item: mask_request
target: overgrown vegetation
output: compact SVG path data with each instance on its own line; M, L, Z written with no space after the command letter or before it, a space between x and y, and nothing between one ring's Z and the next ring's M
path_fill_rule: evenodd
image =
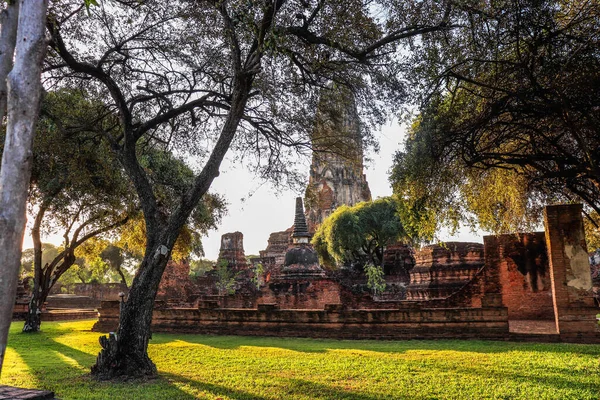
M34 336L19 334L19 324L13 324L1 384L43 388L55 391L56 396L64 400L109 399L295 399L362 399L597 399L600 380L598 361L599 345L583 345L466 341L352 341L189 335L154 334L148 350L159 371L160 379L131 383L103 383L93 380L88 374L99 348L96 333L90 332L92 321L59 323L48 322L40 334Z

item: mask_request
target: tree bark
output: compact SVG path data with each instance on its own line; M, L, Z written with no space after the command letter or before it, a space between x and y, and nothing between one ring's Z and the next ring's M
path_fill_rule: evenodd
M117 333L99 338L102 349L91 369L92 375L98 380L109 380L115 378L137 378L157 375L157 368L147 354L148 343L151 337L151 326L154 304L160 282L174 244L182 228L193 209L208 190L213 180L217 176L222 161L235 135L245 107L252 84L252 77L242 76L236 86L236 91L233 97L231 112L223 127L221 134L206 164L180 205L165 223L156 223L166 218L155 215L150 218L157 225L147 226L147 245L145 257L131 286L127 300L121 309Z
M19 2L16 0L8 2L7 8L3 10L0 16L0 89L0 125L2 122L6 113L7 99L7 77L13 66L13 59L16 41L18 18Z
M23 237L26 220L26 205L31 169L33 137L35 124L38 115L41 92L41 70L46 44L44 36L48 0L22 0L18 19L17 42L14 66L8 77L8 93L7 108L8 120L5 144L0 172L0 250L0 333L0 373L4 357L15 297Z
M25 320L24 326L22 330L24 332L37 332L40 330L41 320L40 290L43 273L42 268L42 245L40 233L41 223L49 204L49 200L42 203L34 221L34 224L32 228L32 237L34 252L34 261L33 259L34 274L32 296L29 302L28 311Z

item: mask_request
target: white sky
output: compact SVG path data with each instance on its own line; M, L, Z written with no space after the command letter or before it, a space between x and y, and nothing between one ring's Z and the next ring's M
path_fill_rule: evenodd
M270 232L283 231L293 225L295 205L295 198L299 196L303 197L304 193L297 193L289 190L277 192L267 184L259 187L260 183L248 172L240 168L233 168L230 163L226 162L219 177L212 183L211 192L224 194L229 202L229 213L223 220L218 230L210 232L208 237L202 240L207 259L215 260L218 256L221 235L230 232L241 231L244 236L244 249L246 255L258 255L259 250L265 250ZM393 154L400 148L406 131L397 122L383 127L376 136L379 138L380 150L379 154L368 154L372 161L366 164L365 171L373 199L393 194L388 179L388 172L392 164ZM444 234L440 235L443 240L471 241L482 242L482 235L470 233L467 229L463 229L459 234L453 237ZM251 192L255 192L252 196L248 197ZM247 198L245 202L240 198ZM309 172L307 167L306 176Z
M268 236L272 232L285 230L293 224L295 201L296 196L303 196L303 192L297 193L290 190L276 192L274 188L268 184L263 184L248 171L225 160L219 177L215 179L210 192L223 194L229 203L228 213L223 219L218 230L209 232L208 237L203 238L203 244L207 259L216 260L218 256L221 235L230 232L241 231L244 236L244 249L246 255L258 255L259 251L266 248ZM373 198L391 195L392 190L388 181L388 172L391 167L394 152L400 148L405 132L404 128L395 122L384 127L375 135L379 138L380 150L379 154L368 154L372 160L365 165L365 171ZM452 237L442 233L439 237L444 240L450 240L482 242L482 232L475 234L463 229L457 235ZM58 236L43 238L43 240L58 245L62 239ZM24 249L33 247L29 231L24 240ZM306 175L308 177L308 165Z

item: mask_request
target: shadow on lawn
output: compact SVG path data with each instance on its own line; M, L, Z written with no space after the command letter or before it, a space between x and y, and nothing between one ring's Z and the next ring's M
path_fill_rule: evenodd
M224 386L192 379L177 374L169 373L160 373L161 377L165 378L172 382L174 381L182 383L200 391L204 391L216 396L226 396L233 399L246 400L268 400L270 397L264 397L256 394L234 389ZM194 396L189 398L195 398Z
M197 335L192 334L155 334L150 344L166 344L177 340L192 344L197 344L220 349L229 349L234 350L244 346L277 348L306 353L323 353L333 350L357 350L388 353L403 353L409 351L461 351L473 353L503 353L515 351L543 353L552 353L588 355L598 355L600 351L600 346L596 345L542 343L532 342L514 342L467 340L406 340L402 341L352 340L270 337Z
M18 344L10 346L21 358L28 367L35 380L35 385L46 390L54 391L59 398L74 398L72 392L76 391L80 394L83 389L87 398L105 399L110 398L131 398L130 390L144 385L144 392L148 396L135 395L135 399L140 398L156 399L152 393L154 387L159 386L161 391L170 399L191 400L196 398L183 391L161 376L157 379L144 382L99 382L93 379L90 374L90 367L96 361L96 356L58 342L52 336L59 336L56 330L49 334L42 332L34 334L26 334L29 340L40 339L41 345L33 349ZM110 396L105 391L110 391Z
M387 398L391 397L372 396L355 392L338 389L322 384L306 380L298 379L288 379L285 383L285 390L286 398L293 398L300 395L314 399L332 399L373 400ZM271 396L267 397L258 394L245 392L220 385L195 380L176 374L160 374L169 380L183 383L198 390L208 392L216 396L226 396L233 399L244 400L266 400L274 397Z

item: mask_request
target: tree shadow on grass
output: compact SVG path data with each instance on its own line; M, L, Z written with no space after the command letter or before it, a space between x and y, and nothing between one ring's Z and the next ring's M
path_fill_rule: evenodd
M42 389L53 391L57 397L67 399L79 399L83 393L86 399L131 398L139 399L143 398L152 399L158 398L152 393L156 390L163 392L163 398L187 400L195 399L195 397L185 392L166 380L160 378L146 381L118 382L100 382L93 379L90 374L90 366L95 362L96 356L63 344L40 332L30 337L41 341L37 347L11 346L27 366L35 381L34 385Z
M256 394L234 389L224 386L192 379L177 374L169 373L161 373L162 376L170 381L174 381L182 383L197 390L211 393L216 396L225 396L233 399L246 400L267 400L272 397L264 397Z
M309 397L313 399L337 399L368 400L391 399L394 397L386 396L374 396L362 393L340 389L319 383L300 379L286 379L283 384L285 387L285 398L296 398L300 396ZM224 396L238 400L266 400L283 396L283 393L279 395L275 393L269 396L246 392L223 386L191 379L180 375L168 373L170 374L161 374L170 380L183 383L200 391L205 391L217 396Z
M565 344L526 342L467 340L397 340L393 341L381 340L345 340L277 337L253 336L224 336L193 334L167 334L160 333L153 336L152 344L166 344L177 340L192 344L197 344L220 349L238 349L242 346L279 348L294 351L308 353L323 353L333 350L358 350L387 353L403 353L409 351L460 351L485 354L502 353L516 351L546 353L554 353L588 355L600 355L600 345L574 344Z
M563 367L545 366L527 370L515 367L503 369L493 368L484 369L484 367L467 363L457 363L453 365L444 364L438 365L431 363L426 366L428 372L439 377L449 373L455 378L460 376L465 382L474 382L482 379L482 373L488 373L487 378L511 382L531 383L538 387L547 387L551 393L556 393L557 390L566 390L573 391L575 397L577 393L583 390L591 394L588 398L596 398L600 393L600 385L595 382L583 382L577 381L576 377L568 374L570 370L567 366ZM585 373L582 372L580 375L597 377L597 372Z
M294 393L307 395L308 394L315 399L366 400L399 399L398 397L393 397L389 395L374 395L333 387L320 383L302 379L293 378L287 380L286 386L293 396Z

